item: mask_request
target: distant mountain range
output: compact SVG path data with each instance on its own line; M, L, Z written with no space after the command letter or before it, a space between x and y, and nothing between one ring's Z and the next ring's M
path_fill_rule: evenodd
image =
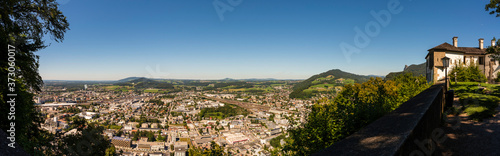
M413 64L409 66L406 66L403 71L399 72L392 72L385 76L386 81L387 80L391 80L397 76L398 75L406 73L411 73L415 76L417 76L421 75L425 76L426 73L425 68L425 63L421 63L423 64L416 64L418 65Z
M312 95L313 94L304 92L304 90L305 90L312 86L317 84L313 81L324 80L332 81L333 79L329 80L332 76L335 80L340 78L345 79L351 79L355 81L353 82L360 83L367 81L370 77L381 77L379 76L367 76L354 74L342 71L343 70L338 69L334 69L315 75L314 75L307 79L301 82L296 84L293 89L292 93L289 94L290 98L306 98L312 96ZM329 82L324 82L327 83L332 84Z

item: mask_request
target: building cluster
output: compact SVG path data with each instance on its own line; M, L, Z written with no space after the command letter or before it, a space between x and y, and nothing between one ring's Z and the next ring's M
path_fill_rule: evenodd
M290 86L279 86L275 92L256 95L249 93L216 92L199 90L170 93L168 98L165 98L165 94L107 91L101 87L90 85L87 89L83 90L68 91L67 89L48 86L42 93L36 96L38 104L37 108L46 116L46 120L42 127L59 136L78 133L72 122L74 118L81 118L88 122L96 122L107 128L102 134L107 137L117 150L125 155L188 155L189 148L210 148L212 142L224 147L225 151L237 155L270 155L269 151L263 149L266 147L272 149L269 140L285 133L287 129L298 125L291 125L289 120L294 120L296 124L304 120L307 106L311 105L313 101L301 100L292 100L288 98ZM249 113L245 115L238 115L225 118L209 117L202 118L198 115L203 109L223 107L228 103L211 98L223 99L238 102L245 102L257 104L270 109L248 109ZM162 102L152 102L158 99Z

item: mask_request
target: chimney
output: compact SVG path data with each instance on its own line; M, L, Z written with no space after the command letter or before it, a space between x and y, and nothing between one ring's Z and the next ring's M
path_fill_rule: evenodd
M494 37L491 41L491 47L495 47L495 45L496 39Z
M458 47L457 43L458 41L458 37L454 36L456 37L453 37L453 45L454 47Z
M479 49L484 49L484 40L485 39L481 38L479 40Z

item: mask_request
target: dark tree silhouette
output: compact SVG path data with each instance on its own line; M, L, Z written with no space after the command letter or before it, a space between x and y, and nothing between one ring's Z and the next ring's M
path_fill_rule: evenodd
M43 120L35 110L33 104L33 92L39 92L43 82L38 72L38 56L35 52L46 47L43 39L44 35L49 34L54 41L61 42L64 38L64 33L70 28L66 18L58 8L58 4L53 0L2 0L0 3L0 48L1 52L0 59L0 90L1 94L0 107L0 128L5 131L10 128L10 123L15 123L16 142L22 146L24 150L33 155L50 154L52 150L50 142L53 137L48 133L39 129L39 125ZM8 119L11 107L15 108L15 118ZM15 105L11 105L6 102L15 97ZM6 94L18 94L14 97L10 97ZM11 58L9 62L9 54ZM8 86L9 82L12 85Z
M488 4L486 4L485 9L487 11L489 11L489 14L495 14L496 12L496 17L500 17L500 0L490 0L490 3Z

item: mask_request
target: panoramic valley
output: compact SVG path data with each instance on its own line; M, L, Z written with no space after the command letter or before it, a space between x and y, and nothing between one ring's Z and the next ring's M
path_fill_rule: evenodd
M407 1L397 0L375 1L315 1L293 0L282 1L252 0L171 1L89 0L1 0L0 5L0 47L0 156L258 156L395 155L399 156L462 155L500 155L500 45L499 32L500 24L500 1Z
M110 138L116 149L122 153L139 153L144 151L173 153L191 150L194 146L198 148L207 147L213 142L225 147L230 154L245 153L253 155L269 154L282 146L287 130L291 128L295 128L305 121L308 113L313 104L332 98L343 89L343 85L350 85L367 81L371 77L352 74L336 69L319 74L305 80L248 79L244 80L229 79L215 80L184 80L152 79L141 77L131 77L115 81L46 81L41 93L33 97L38 108L42 113L44 120L42 127L57 136L64 136L79 126L75 123L80 117L104 127L103 133Z

